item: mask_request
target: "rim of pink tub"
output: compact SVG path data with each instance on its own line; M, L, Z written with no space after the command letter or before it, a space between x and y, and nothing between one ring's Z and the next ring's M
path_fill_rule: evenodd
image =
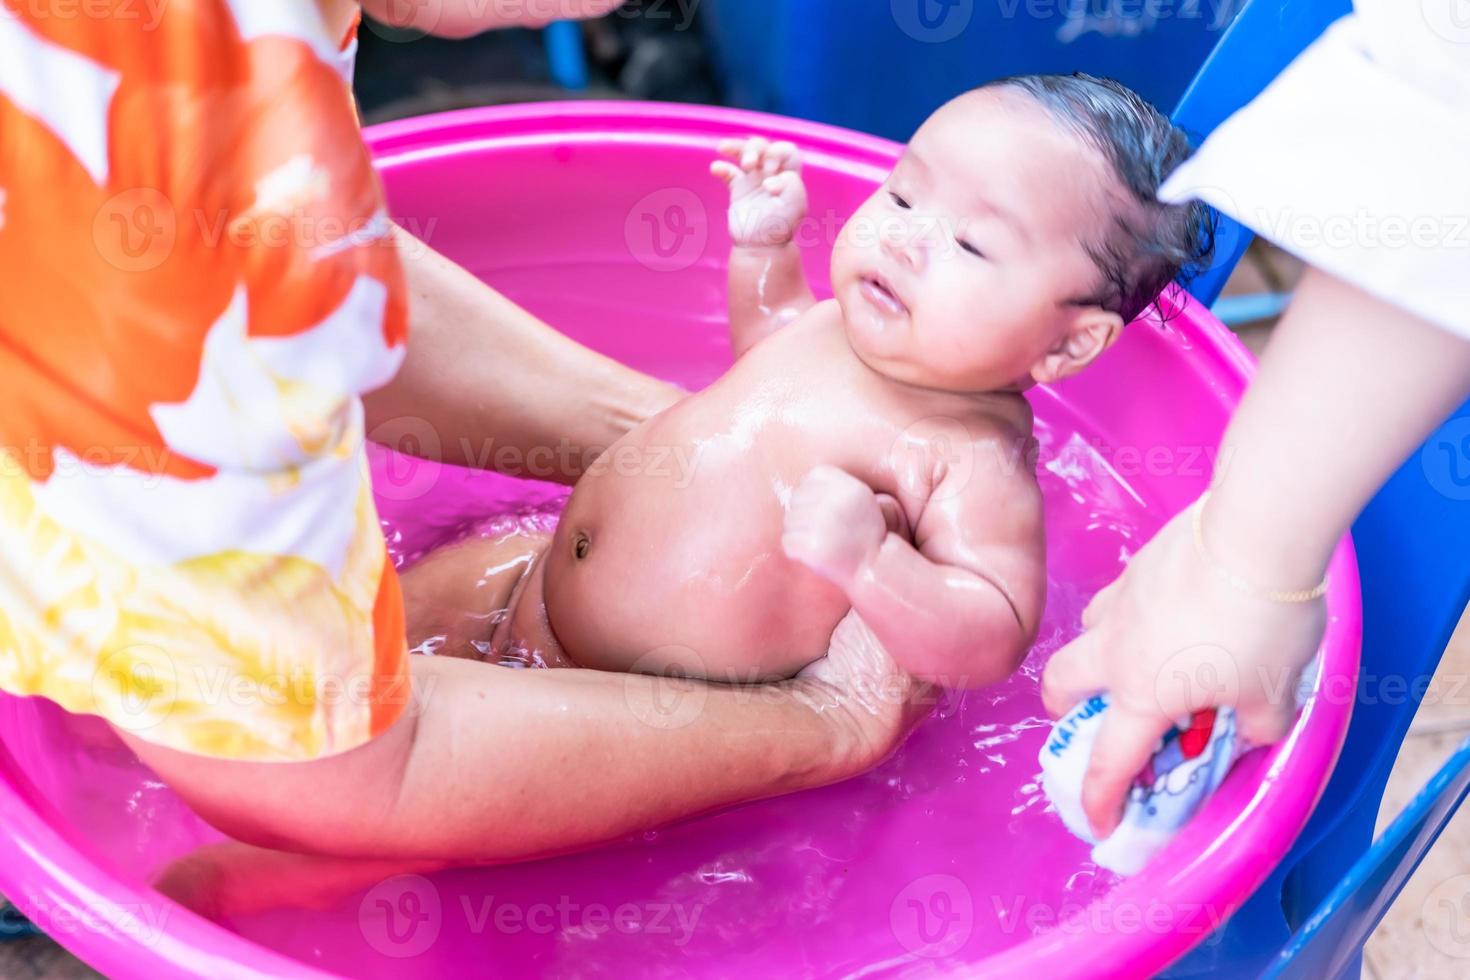
M1332 560L1328 607L1330 623L1322 648L1322 668L1317 687L1336 696L1313 698L1287 740L1242 759L1214 799L1145 871L1121 883L1084 913L1086 956L1079 956L1079 929L1058 928L981 961L987 977L1095 976L1100 963L1114 976L1151 976L1203 941L1259 887L1287 854L1324 789L1346 735L1357 678L1361 632L1361 611L1356 560L1350 539L1343 540ZM754 133L796 141L808 162L881 182L903 148L888 140L827 125L737 109L658 103L586 101L469 109L384 124L367 130L368 142L382 170L484 148L631 140L654 146L707 147L717 138ZM1228 410L1237 402L1254 370L1254 359L1241 342L1192 297L1175 290L1166 304L1199 329L1205 343L1194 348L1194 366L1209 365L1233 383L1210 387L1217 403ZM1174 927L1165 930L1147 925L1162 903ZM974 963L953 972L971 973Z
M1352 543L1344 540L1332 561L1328 635L1324 642L1318 692L1287 741L1241 760L1218 795L1150 867L1085 908L1076 925L1037 935L982 962L987 977L1094 976L1102 963L1111 975L1152 975L1202 941L1264 881L1290 849L1327 782L1347 729L1357 677L1361 611ZM110 976L330 977L335 976L245 939L108 872L103 861L69 841L54 825L52 808L28 787L7 745L0 755L0 889L65 946ZM383 169L491 145L622 141L704 147L720 136L757 132L798 140L811 160L872 180L882 179L900 147L885 140L806 122L737 110L660 104L576 102L465 110L369 128L367 140ZM1254 362L1239 341L1192 298L1175 296L1169 302L1198 335L1191 363L1218 405L1226 410L1238 399ZM155 942L142 943L127 916L137 909L161 909L168 915ZM1162 907L1171 927L1160 929L1156 911Z

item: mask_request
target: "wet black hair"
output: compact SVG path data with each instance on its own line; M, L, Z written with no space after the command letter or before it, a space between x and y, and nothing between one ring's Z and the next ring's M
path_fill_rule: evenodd
M1062 124L1103 154L1120 183L1138 206L1113 215L1113 226L1103 242L1085 243L1103 278L1098 293L1081 301L1121 314L1126 323L1145 311L1169 282L1179 276L1187 280L1207 266L1214 250L1215 212L1199 201L1176 205L1164 204L1156 198L1161 183L1193 153L1186 134L1135 92L1118 82L1081 73L1066 75L1027 75L1002 78L980 87L1014 89L1029 95Z

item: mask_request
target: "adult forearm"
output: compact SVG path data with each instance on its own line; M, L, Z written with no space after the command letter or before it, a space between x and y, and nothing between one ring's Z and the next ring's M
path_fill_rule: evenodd
M573 482L597 454L643 420L678 400L679 391L572 341L400 229L394 229L403 251L410 296L410 338L406 360L395 380L365 399L369 435L376 441L454 463L506 471L514 475Z
M727 805L826 784L861 770L869 752L796 696L794 685L746 689L634 674L565 670L538 677L523 672L506 680L477 670L444 706L423 716L393 822L404 827L432 826L419 842L422 854L489 862L573 850Z
M1216 489L1203 516L1206 541L1215 557L1263 587L1297 589L1320 581L1335 545L1386 478L1470 392L1470 343L1320 272L1310 270L1263 358L1258 375L1242 402L1224 440L1216 470Z
M582 670L515 671L456 659L414 658L415 703L392 729L363 747L317 762L267 765L200 759L129 740L145 759L201 813L227 833L255 845L330 856L477 863L507 862L574 850L714 808L832 782L876 763L888 746L868 744L859 726L844 726L842 711L812 703L822 692L805 681L754 689Z

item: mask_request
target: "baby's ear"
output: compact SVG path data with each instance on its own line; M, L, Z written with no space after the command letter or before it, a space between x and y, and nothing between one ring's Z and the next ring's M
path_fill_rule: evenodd
M1097 306L1090 306L1078 310L1057 345L1043 356L1032 368L1031 375L1035 382L1041 384L1053 383L1077 373L1090 364L1116 341L1123 331L1124 321L1120 315Z

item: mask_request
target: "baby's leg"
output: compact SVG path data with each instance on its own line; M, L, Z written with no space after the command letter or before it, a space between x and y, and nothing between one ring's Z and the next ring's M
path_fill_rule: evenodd
M497 650L496 628L507 620L518 587L550 543L551 534L539 531L516 529L490 536L476 536L435 551L401 575L410 652L499 662L504 651Z

